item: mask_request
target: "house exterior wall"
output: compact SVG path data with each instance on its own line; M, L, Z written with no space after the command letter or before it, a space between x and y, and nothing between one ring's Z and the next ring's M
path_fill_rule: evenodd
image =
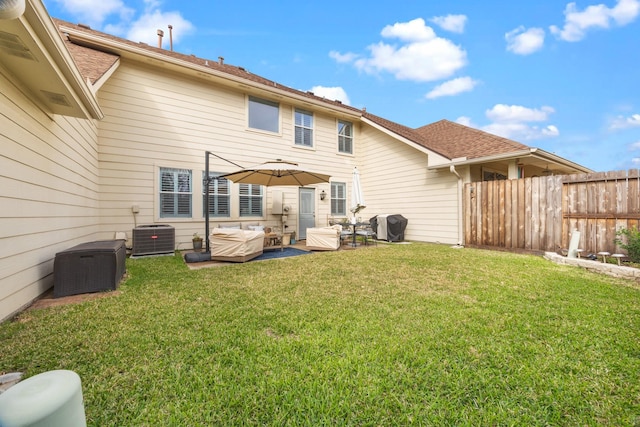
M350 183L356 155L338 154L337 118L321 112L314 112L314 147L306 148L294 145L294 106L280 99L256 93L251 95L280 102L280 132L276 134L249 129L247 125L247 94L245 88L236 90L198 79L170 73L144 65L123 60L119 68L97 93L105 117L99 124L99 156L101 168L101 229L105 238L113 236L114 231L125 231L130 239L133 226L145 224L170 224L176 228L177 249L190 248L193 232L204 233L205 226L202 197L203 192L204 154L208 151L245 167L271 160L280 159L297 162L303 168L331 175L336 180ZM160 167L190 169L193 177L192 218L159 218L159 171ZM279 224L279 216L271 215L271 189L265 189L266 202L262 218L239 217L238 198L238 185L232 185L231 218L211 218L211 227L219 223L245 221L273 225ZM291 206L287 231L297 231L298 187L280 187L284 194L284 203ZM316 197L316 225L325 225L330 208L329 198L322 202ZM210 155L210 171L224 173L235 171L239 168ZM319 191L331 192L328 183L309 186ZM141 212L133 217L132 205L138 206ZM300 105L302 109L314 111L312 105ZM355 142L360 137L355 123Z
M365 127L362 133L361 140L359 169L361 174L362 187L368 207L361 212L363 219L382 214L402 214L408 221L405 238L410 240L456 244L459 240L458 216L459 208L457 176L447 170L427 170L427 155L407 145L400 143L384 133L372 127Z
M0 72L0 189L0 219L0 321L7 318L51 287L53 280L53 263L56 253L82 242L94 240L99 229L99 180L97 142L97 130L93 121L46 114Z

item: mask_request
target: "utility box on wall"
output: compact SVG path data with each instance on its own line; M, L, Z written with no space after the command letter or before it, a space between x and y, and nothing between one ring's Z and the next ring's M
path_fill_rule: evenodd
M276 190L272 191L272 209L271 214L276 215L282 215L283 213L283 195L282 191L279 191Z
M175 228L169 225L144 225L133 228L133 241L132 256L157 255L171 253L175 252Z

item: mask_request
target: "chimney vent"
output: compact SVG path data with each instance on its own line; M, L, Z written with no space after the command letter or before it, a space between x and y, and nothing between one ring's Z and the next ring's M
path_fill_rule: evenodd
M224 57L220 56L218 57L219 63L220 65L224 65Z
M158 40L158 48L162 49L162 40L164 33L161 29L159 29L157 30Z

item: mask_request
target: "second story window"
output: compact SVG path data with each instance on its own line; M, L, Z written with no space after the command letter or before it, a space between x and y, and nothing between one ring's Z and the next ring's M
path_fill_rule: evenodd
M308 147L313 147L313 114L307 111L299 109L295 109L295 144Z
M249 96L248 101L248 126L251 128L265 131L277 133L280 131L279 124L280 120L279 115L279 103Z
M340 153L344 153L353 154L353 126L351 122L339 120L338 123L338 150Z

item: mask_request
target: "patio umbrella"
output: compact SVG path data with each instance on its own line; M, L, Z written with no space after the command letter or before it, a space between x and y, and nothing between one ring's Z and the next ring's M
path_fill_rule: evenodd
M358 213L362 209L366 208L366 202L365 202L360 181L360 175L357 167L354 167L352 181L352 206L350 210L354 215Z
M298 163L289 162L278 159L274 161L267 162L235 172L222 175L221 177L236 183L255 184L267 186L304 186L324 182L329 182L331 176L305 170L299 167Z
M265 162L261 164L235 172L220 176L235 183L254 184L266 186L296 186L300 187L323 182L329 182L331 177L329 175L308 171L303 169L296 163L281 160L280 158L274 161Z

